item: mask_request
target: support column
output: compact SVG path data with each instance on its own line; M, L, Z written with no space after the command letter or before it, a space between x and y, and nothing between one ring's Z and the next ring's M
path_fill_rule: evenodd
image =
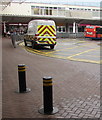
M72 32L70 30L70 26L68 24L68 33Z
M3 33L4 31L4 37L6 37L6 24L4 20L3 24L4 28Z
M76 33L78 33L78 23L76 23Z
M74 21L73 26L73 33L76 33L76 23Z

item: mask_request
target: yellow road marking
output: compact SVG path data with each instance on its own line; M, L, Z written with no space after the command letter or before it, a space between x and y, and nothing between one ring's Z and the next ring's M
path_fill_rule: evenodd
M59 51L65 51L69 49L72 49L81 47L91 45L89 44L87 45L76 46L69 48L65 48L58 50L45 53L46 54L47 54Z
M72 56L67 57L68 59L73 57L76 56L89 52L100 48L98 47L99 48L90 49L86 51L78 53L79 54L70 55Z
M63 59L67 59L76 61L87 62L93 63L100 64L100 61L96 61L83 59L72 58L72 57L80 55L84 53L86 53L100 48L96 48L85 51L77 54L72 55L68 57L59 56L57 55L45 54L44 52L37 50L34 49L33 51L32 48L25 47L27 48L25 49L29 52L41 55L44 55L50 57L54 57ZM101 62L102 64L102 61Z
M96 50L96 49L100 49L98 48L93 48L95 49L90 49L86 51L78 53L79 54L75 54L71 56L67 57L67 59L76 61L87 62L100 64L100 61L89 60L76 58L72 58L74 57L85 53Z
M69 60L76 61L86 62L90 63L94 63L98 64L102 63L102 60L101 62L99 61L88 60L84 59L80 59L72 58L68 58Z
M85 59L74 58L72 57L78 56L85 53L96 50L96 49L100 49L100 47L99 47L92 49L86 50L86 51L75 54L68 57L66 56L61 56L56 53L56 55L50 54L51 53L58 51L63 51L64 49L64 51L68 49L72 49L81 47L90 45L90 44L78 46L70 47L72 48L67 48L59 50L49 52L45 53L45 51L42 51L34 49L28 47L24 47L24 43L20 43L20 45L24 48L22 49L26 49L28 52L33 53L40 55L42 55L50 57L54 57L58 58L71 60L76 61L87 62L99 64L102 64L102 60L97 61ZM101 57L99 56L93 56L96 57ZM89 56L88 54L87 56Z

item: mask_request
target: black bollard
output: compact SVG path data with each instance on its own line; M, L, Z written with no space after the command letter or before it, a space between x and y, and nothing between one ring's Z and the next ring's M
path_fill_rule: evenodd
M19 64L18 67L18 71L19 85L19 91L17 92L22 93L26 93L31 91L31 89L27 88L26 87L26 71L25 64Z
M54 107L53 106L53 95L52 86L53 88L52 83L52 77L44 77L43 80L43 101L44 107L39 110L39 113L44 114L50 115L54 114L58 112L58 109Z

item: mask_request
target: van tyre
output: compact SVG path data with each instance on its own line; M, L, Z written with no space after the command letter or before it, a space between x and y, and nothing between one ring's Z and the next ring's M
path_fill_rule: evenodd
M50 45L50 48L53 49L54 49L54 45Z
M32 42L32 43L32 47L34 50L35 46L34 42Z
M37 47L37 44L34 42L32 42L32 47L33 49Z
M25 46L27 46L26 40L24 40Z

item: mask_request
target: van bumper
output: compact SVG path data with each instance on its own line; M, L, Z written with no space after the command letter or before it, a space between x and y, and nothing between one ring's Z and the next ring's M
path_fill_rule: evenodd
M56 45L57 42L55 40L54 44L52 43L50 44L46 42L48 41L42 41L38 42L40 41L30 40L26 40L25 39L26 43L30 44L28 43L32 44L33 43L36 45L47 46Z

